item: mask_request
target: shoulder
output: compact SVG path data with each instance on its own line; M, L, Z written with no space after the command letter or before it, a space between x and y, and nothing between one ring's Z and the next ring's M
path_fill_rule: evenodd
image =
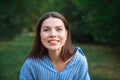
M80 47L76 47L76 51L74 56L74 60L81 64L86 64L87 62L86 56L85 55L83 51Z
M47 62L47 57L45 56L42 58L33 58L35 57L28 58L25 60L24 65L29 65L33 66L43 64Z
M89 69L88 68L88 64L87 59L84 53L80 47L76 47L76 50L77 48L73 61L74 59L74 61L79 67L81 72L82 71Z
M25 61L26 64L32 64L30 63L35 62L35 58L27 58Z
M80 77L77 77L81 80L90 80L88 70L88 64L87 59L84 53L80 47L76 47L77 51L76 49L75 58L75 59L77 63L78 66L79 64L78 76ZM78 79L77 78L77 80L78 80Z
M32 65L30 66L37 64L39 64L37 63L41 61L41 59L37 58L27 58L24 63L24 65L28 65L26 66L30 65L28 66Z
M80 47L76 47L76 53L81 54L79 55L85 56L83 51Z
M75 56L76 54L78 58L84 58L85 56L85 55L83 51L80 47L76 47L76 49Z

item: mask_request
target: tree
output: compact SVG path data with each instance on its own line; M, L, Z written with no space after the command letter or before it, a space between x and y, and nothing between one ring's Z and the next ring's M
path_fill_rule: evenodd
M87 30L92 33L92 34L94 37L96 42L101 43L105 43L117 46L120 46L120 42L119 44L120 38L118 37L120 33L119 31L120 27L119 28L120 24L119 22L120 18L120 11L119 13L120 5L120 1L118 0L98 0L100 1L93 0L89 0L92 2L90 3L89 3L88 7L89 7L87 11L88 11L88 13L84 18L85 23L86 21Z
M1 23L0 30L0 41L6 40L10 40L14 38L14 37L18 35L22 32L24 28L30 29L33 27L29 27L28 28L30 21L32 26L32 21L34 20L31 20L35 18L31 17L30 12L31 14L34 12L31 12L35 10L33 9L36 9L40 7L41 6L37 4L41 4L39 2L39 0L32 0L28 1L28 0L27 1L23 0L16 0L18 1L14 0L9 1L7 0L1 0L0 5L0 11L1 9L0 14L0 25ZM26 18L29 16L31 18ZM30 19L29 21L27 20ZM36 5L38 6L35 6Z

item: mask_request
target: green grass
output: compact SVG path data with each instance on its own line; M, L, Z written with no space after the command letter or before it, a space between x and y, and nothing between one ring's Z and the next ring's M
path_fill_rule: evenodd
M118 53L111 48L103 45L97 45L79 44L75 44L80 47L81 47L84 52L86 56L88 61L89 71L91 79L92 80L120 80L120 58L119 60L120 53ZM16 39L10 42L0 42L0 80L19 80L19 73L22 65L26 56L29 52L31 48L31 46L33 39L33 35L30 33L24 32L23 34L15 38Z
M26 33L22 34L23 35L17 37L14 41L10 42L0 42L0 80L19 80L19 75L20 69L24 61L27 54L29 53L33 39L33 36L31 34Z
M120 80L120 64L119 60L120 61L119 57L120 53L117 53L117 51L115 51L111 48L113 47L109 47L102 45L80 45L85 53L88 61L90 74L91 78L91 80Z

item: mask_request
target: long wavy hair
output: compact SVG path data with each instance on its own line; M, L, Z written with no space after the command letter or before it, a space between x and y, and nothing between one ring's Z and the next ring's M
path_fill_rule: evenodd
M48 19L49 17L58 18L63 21L63 22L65 26L66 31L67 29L67 38L65 43L62 48L60 55L61 59L64 61L65 61L71 57L73 54L74 56L75 50L72 46L71 38L70 33L69 26L67 21L63 15L57 12L49 12L45 13L43 16L42 15L38 21L37 25L35 38L34 41L31 52L29 53L28 58L32 57L37 58L41 58L45 56L46 54L48 57L48 51L43 45L41 41L40 33L42 24L44 20Z

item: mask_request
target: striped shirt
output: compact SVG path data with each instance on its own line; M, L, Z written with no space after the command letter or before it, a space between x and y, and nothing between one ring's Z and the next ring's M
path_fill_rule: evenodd
M46 56L41 59L30 58L26 59L26 60L23 65L21 69L20 76L20 80L90 80L89 74L88 71L88 66L86 58L84 54L80 48L78 47L77 46L77 50L74 56L71 60L61 72L58 72L51 62L49 58Z

